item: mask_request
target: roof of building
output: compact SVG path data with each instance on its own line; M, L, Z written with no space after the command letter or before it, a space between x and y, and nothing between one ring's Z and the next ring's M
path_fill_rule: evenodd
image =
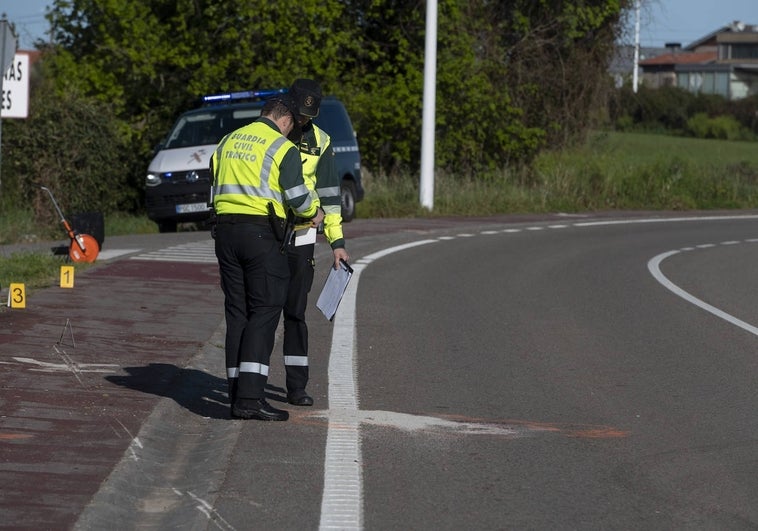
M758 25L746 24L740 21L733 21L732 23L727 24L696 40L686 46L684 50L694 50L698 47L708 44L715 44L716 39L719 34L728 33L743 33L758 32Z
M639 62L641 66L666 65L689 64L708 64L717 60L717 52L682 52L668 53L653 57Z

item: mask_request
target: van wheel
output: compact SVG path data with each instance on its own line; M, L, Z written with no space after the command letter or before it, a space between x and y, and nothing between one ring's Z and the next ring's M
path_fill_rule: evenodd
M355 215L356 198L356 189L355 184L351 181L343 180L341 187L341 214L343 222L348 222L354 219Z
M163 221L157 222L158 228L160 233L173 233L177 232L177 221Z

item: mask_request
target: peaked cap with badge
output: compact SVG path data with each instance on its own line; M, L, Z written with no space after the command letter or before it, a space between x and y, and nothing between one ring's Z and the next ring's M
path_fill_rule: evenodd
M322 97L322 92L319 83L313 80L300 78L295 80L289 90L289 93L295 101L298 107L298 111L300 115L310 118L318 117L320 104Z

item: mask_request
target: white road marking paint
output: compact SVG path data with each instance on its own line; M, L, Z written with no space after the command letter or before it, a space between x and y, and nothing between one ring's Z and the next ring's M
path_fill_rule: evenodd
M235 530L234 526L225 520L213 507L210 503L202 499L192 492L188 491L185 493L194 501L199 504L195 507L208 518L209 522L214 524L216 528L225 531L231 531ZM182 495L181 491L174 489L177 494Z
M84 387L86 387L79 374L80 371L78 366L68 355L64 349L59 349L57 345L52 346L56 352L61 358L64 362L67 367L70 371L77 379L80 384Z
M342 410L338 412L340 423L365 424L395 428L404 431L433 431L439 433L444 433L470 435L492 435L516 437L535 431L534 426L529 428L496 423L471 422L460 420L451 420L437 417L378 410L354 410ZM335 410L313 412L308 417L321 417L328 416L331 421L335 419Z
M355 359L355 316L356 298L360 275L364 268L381 257L413 247L437 242L439 240L423 240L383 250L365 257L353 264L353 276L335 316L328 372L328 385L329 415L324 468L324 484L319 529L363 529L363 501L362 462L359 431L360 423L355 416L359 406Z
M210 239L208 240L198 241L178 245L145 253L131 257L132 260L174 262L197 263L217 263L214 247L214 241Z
M76 363L69 359L69 363L53 363L41 361L32 358L22 357L12 357L17 362L31 365L35 368L29 368L33 371L52 372L67 372L82 373L86 372L105 373L111 373L118 371L119 365L115 364Z
M145 449L141 441L138 437L133 436L129 429L117 418L112 419L119 424L124 431L131 439L130 445L127 449L133 461L140 461L139 450Z
M635 219L613 220L608 220L584 222L577 222L572 225L576 227L586 227L610 225L638 224L661 223L700 221L713 221L736 220L758 219L758 215L731 215L727 216L697 216L673 218L655 218Z
M678 250L674 250L657 255L648 262L648 268L653 277L661 284L676 295L710 313L752 334L758 336L758 328L743 321L695 297L679 287L672 282L661 272L660 267L661 262L667 258L682 252Z
M99 252L97 256L97 261L108 260L121 256L128 254L136 253L141 251L141 249L115 249L113 250L107 250Z

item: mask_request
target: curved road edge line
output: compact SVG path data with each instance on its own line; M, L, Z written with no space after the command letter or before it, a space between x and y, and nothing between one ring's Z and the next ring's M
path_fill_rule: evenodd
M653 277L663 286L676 295L688 302L754 335L758 336L758 328L743 321L695 297L670 281L660 270L660 265L662 261L671 256L681 252L677 250L673 250L657 255L648 261L648 269Z

